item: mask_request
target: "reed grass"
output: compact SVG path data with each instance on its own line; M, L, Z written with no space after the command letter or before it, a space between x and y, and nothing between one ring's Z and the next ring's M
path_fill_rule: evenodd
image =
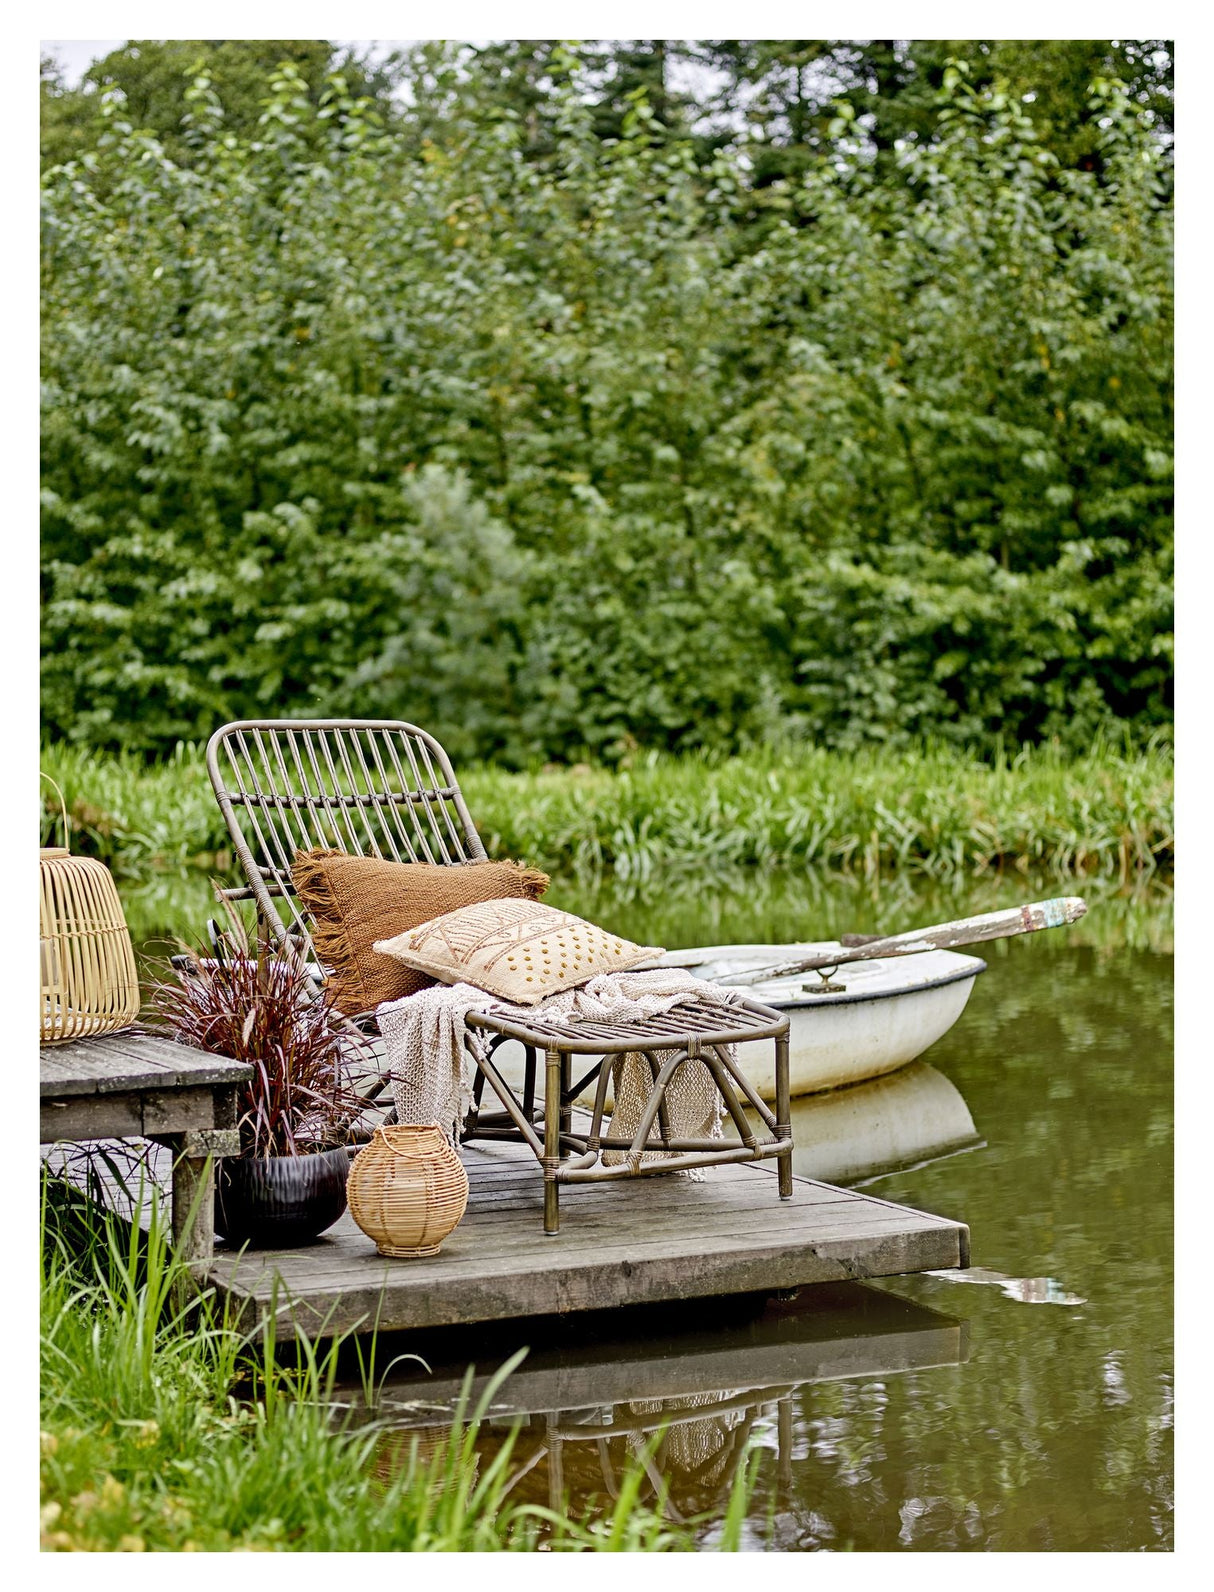
M914 751L759 750L744 758L646 755L618 771L584 766L513 772L475 766L461 771L461 782L490 854L514 856L583 881L607 877L627 881L707 869L805 867L871 879L901 871L944 881L1010 869L1059 877L1132 878L1171 869L1173 854L1173 763L1166 743L1138 750L1102 742L1078 759L1051 747L1029 748L985 762L948 746L926 746ZM59 743L44 750L42 765L65 789L78 847L102 857L120 876L144 880L193 868L228 874L233 860L197 747L180 745L168 761L148 766L133 756L102 756ZM46 797L44 836L51 828L52 805Z
M235 1331L209 1297L188 1309L178 1306L181 1271L167 1245L164 1215L154 1198L146 1232L86 1205L61 1181L44 1172L42 1213L41 1346L41 1523L43 1548L54 1551L529 1551L658 1551L693 1548L698 1521L677 1529L639 1494L641 1467L602 1512L579 1519L508 1499L513 1449L509 1439L478 1465L474 1448L484 1410L519 1357L505 1365L472 1409L462 1400L448 1441L433 1455L407 1445L388 1479L374 1462L385 1431L382 1423L335 1425L332 1395L342 1340L319 1347L305 1341L290 1368L275 1358L273 1340L254 1342ZM738 1547L751 1469L744 1466L713 1548L731 1550ZM374 1396L375 1342L359 1359L367 1391Z
M1056 750L1027 748L989 763L937 746L906 753L868 751L849 755L813 748L718 761L693 757L648 759L618 773L587 769L505 775L476 770L465 785L489 850L537 857L537 865L570 865L580 876L609 872L622 879L643 878L661 869L795 866L873 876L902 870L944 879L1009 868L1062 875L1129 875L1168 866L1172 850L1172 772L1170 756L1160 747L1139 754L1102 745L1082 760L1069 759Z

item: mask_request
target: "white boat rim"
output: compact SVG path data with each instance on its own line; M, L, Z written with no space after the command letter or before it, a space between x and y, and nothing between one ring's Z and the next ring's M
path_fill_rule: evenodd
M735 986L760 1003L780 1009L825 1008L892 999L931 991L962 981L971 981L988 968L984 959L948 951L930 951L913 957L877 959L840 966L837 976L840 981L864 969L870 984L877 982L877 987L859 988L848 986L836 993L809 994L789 989L792 985L803 986L817 974L810 972L755 985ZM703 947L675 953L680 962L667 961L665 965L681 965L691 970L711 967L717 976L781 957L790 961L800 946L765 946L760 954L740 955L735 947ZM915 979L912 962L929 959L937 970ZM898 971L906 981L886 982L880 977ZM821 950L823 946L806 947L806 951ZM733 956L710 953L735 951Z

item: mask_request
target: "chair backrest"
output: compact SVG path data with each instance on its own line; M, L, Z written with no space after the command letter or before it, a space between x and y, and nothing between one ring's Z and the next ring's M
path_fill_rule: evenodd
M279 945L291 939L310 961L316 961L308 920L297 898L290 871L295 852L319 847L398 861L456 865L486 858L446 753L430 734L406 722L373 720L270 720L233 722L211 736L206 753L208 773L249 887L223 891L228 900L254 899L264 924Z

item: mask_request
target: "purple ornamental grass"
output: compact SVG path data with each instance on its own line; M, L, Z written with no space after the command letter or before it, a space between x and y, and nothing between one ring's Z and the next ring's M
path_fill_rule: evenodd
M264 943L256 960L243 949L219 959L200 956L192 947L182 947L191 965L152 988L152 1005L179 1043L253 1065L253 1074L238 1090L241 1155L252 1159L308 1154L344 1143L362 1103L350 1080L346 1049L360 1037L332 1007L327 996L316 994L302 962Z

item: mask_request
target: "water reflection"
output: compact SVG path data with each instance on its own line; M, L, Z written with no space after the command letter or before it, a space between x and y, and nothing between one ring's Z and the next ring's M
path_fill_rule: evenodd
M563 1500L613 1499L631 1463L644 1466L648 1497L661 1498L671 1520L722 1512L739 1465L753 1446L773 1450L773 1484L791 1488L798 1445L796 1395L810 1384L846 1378L879 1379L932 1367L957 1366L966 1356L966 1326L962 1320L859 1284L817 1286L786 1300L743 1298L721 1304L726 1323L705 1327L702 1303L568 1319L562 1327L543 1322L499 1324L492 1335L449 1332L440 1346L410 1338L410 1348L425 1357L441 1351L428 1374L415 1365L390 1377L370 1407L350 1388L346 1407L385 1426L375 1450L375 1472L383 1480L418 1441L423 1459L455 1416L469 1360L485 1366L473 1383L472 1401L485 1389L495 1366L519 1345L531 1344L530 1353L490 1404L478 1442L491 1452L517 1427L511 1490L516 1499L561 1508Z
M581 1506L596 1498L608 1509L630 1464L643 1466L647 1492L674 1521L723 1514L739 1466L754 1447L772 1451L767 1512L795 1533L806 1509L795 1476L809 1446L803 1414L804 1393L814 1385L842 1380L881 1384L890 1376L960 1365L966 1357L965 1322L871 1287L857 1285L806 1287L788 1301L713 1301L714 1324L705 1326L702 1304L676 1312L624 1312L602 1324L574 1317L557 1343L543 1323L498 1327L488 1365L471 1386L472 1402L484 1390L494 1367L517 1345L532 1344L531 1353L490 1404L479 1443L492 1450L518 1427L511 1492L519 1500L561 1508L568 1497ZM913 1062L892 1075L793 1101L796 1170L802 1175L839 1183L869 1179L982 1145L963 1095L947 1077L925 1062ZM388 1424L375 1449L375 1475L405 1463L413 1440L430 1452L456 1409L469 1360L485 1365L475 1334L442 1344L444 1365L392 1377L370 1415ZM428 1359L428 1347L411 1338L409 1348ZM826 1498L822 1510L808 1512L823 1525Z
M1050 1277L1015 1278L984 1267L971 1267L963 1270L926 1272L922 1274L946 1282L997 1286L1006 1298L1022 1303L1041 1303L1071 1306L1082 1306L1088 1302L1085 1298L1067 1291L1062 1282Z
M922 1165L928 1161L983 1145L966 1102L954 1084L929 1063L918 1060L890 1074L846 1087L792 1100L793 1170L799 1175L823 1181L851 1185Z

